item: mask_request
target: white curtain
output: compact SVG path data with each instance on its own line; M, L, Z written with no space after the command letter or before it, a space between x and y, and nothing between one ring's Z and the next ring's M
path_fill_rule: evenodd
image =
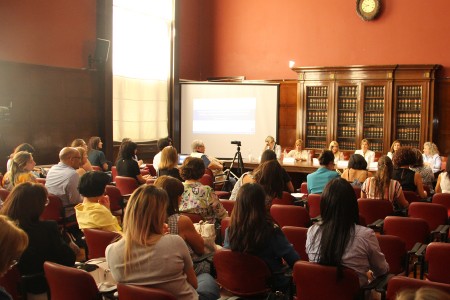
M172 0L113 0L113 141L120 141L126 137L138 142L158 139L168 135L168 104L171 48L173 5Z

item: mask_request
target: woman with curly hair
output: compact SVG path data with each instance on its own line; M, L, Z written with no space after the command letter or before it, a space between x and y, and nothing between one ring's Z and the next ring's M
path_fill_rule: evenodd
M395 152L392 162L395 168L393 172L392 178L400 182L404 191L413 191L417 193L421 198L426 198L427 194L423 186L423 182L422 178L420 174L410 169L410 167L415 165L417 160L416 155L411 147L403 147Z
M429 191L433 191L433 183L435 182L435 178L432 170L429 166L425 166L423 160L423 156L419 149L414 148L411 150L413 150L416 156L416 161L414 165L410 167L410 169L420 174L422 178L423 184L423 185L429 189Z
M392 203L394 210L400 211L410 206L404 195L401 184L396 180L392 179L393 165L391 159L387 156L382 156L378 161L378 169L374 177L370 177L365 180L361 188L361 198L378 199L389 201Z
M36 178L32 172L36 164L31 153L24 151L18 151L14 156L12 160L11 166L11 170L6 173L3 179L2 185L6 189L10 191L17 185L24 182L36 182Z
M434 174L440 171L441 167L441 158L437 147L434 143L430 142L425 142L424 144L423 157L424 165L429 166L430 166Z

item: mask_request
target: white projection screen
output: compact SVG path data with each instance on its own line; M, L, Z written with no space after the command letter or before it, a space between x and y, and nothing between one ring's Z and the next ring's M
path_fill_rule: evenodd
M241 152L244 160L251 154L254 158L260 155L264 146L265 139L269 134L277 139L279 96L279 84L251 83L223 83L201 82L181 83L181 149L180 153L191 154L191 142L196 139L202 140L206 147L206 154L224 159L233 159L238 147L230 141L242 141Z

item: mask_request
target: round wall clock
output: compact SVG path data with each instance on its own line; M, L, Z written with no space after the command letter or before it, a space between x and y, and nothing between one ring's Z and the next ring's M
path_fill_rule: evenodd
M374 19L379 15L381 7L381 0L357 0L356 3L356 10L359 16L365 21L369 21Z

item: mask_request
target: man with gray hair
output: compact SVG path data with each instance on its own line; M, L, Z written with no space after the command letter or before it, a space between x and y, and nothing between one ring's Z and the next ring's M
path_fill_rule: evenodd
M205 167L206 168L210 169L213 173L215 175L218 173L222 173L223 171L223 166L222 162L217 159L213 157L211 157L205 154L205 146L202 140L194 140L191 144L192 151L191 156L195 157L200 158L203 160Z

